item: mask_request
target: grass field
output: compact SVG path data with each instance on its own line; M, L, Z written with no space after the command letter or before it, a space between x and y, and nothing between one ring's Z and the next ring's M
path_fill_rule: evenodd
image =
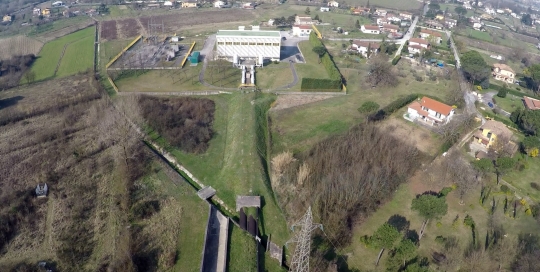
M499 96L494 96L497 106L510 113L517 109L524 108L524 106L522 100L523 97L518 97L512 94L506 94L508 95L504 98L498 97Z
M525 159L527 163L528 167L522 171L514 171L503 176L504 180L510 183L520 190L516 193L523 195L527 195L537 202L540 202L540 191L532 188L530 184L532 182L539 182L538 177L538 173L540 173L540 158L533 158L526 156ZM515 157L522 155L519 154Z
M235 200L237 195L260 195L263 199L262 213L260 215L260 228L262 236L271 234L274 242L284 244L289 238L285 220L279 208L275 202L272 191L269 189L268 180L257 151L264 151L265 147L259 146L257 137L261 136L262 131L256 127L262 116L257 113L255 107L262 103L270 103L272 96L255 97L255 94L242 94L236 93L228 96L210 96L206 97L215 101L216 105L215 119L213 123L213 127L216 133L210 143L208 150L203 154L188 154L172 148L168 149L177 157L179 162L192 172L203 184L211 186L217 190L217 195L230 207L235 207ZM163 140L154 134L154 138L164 144Z
M229 239L228 254L227 258L228 264L227 271L233 272L234 271L257 271L257 245L254 239L247 233L243 231L234 224L230 224L229 231Z
M80 71L84 71L92 67L93 59L93 46L94 28L91 27L65 36L47 43L44 45L31 69L36 75L36 80L41 80L55 76L55 69L60 61L60 69L63 65L62 73L57 74L56 76L65 76L75 74ZM61 59L63 48L67 45L66 51L63 57Z
M337 97L293 108L276 111L271 111L272 126L273 153L276 154L284 150L289 150L295 152L300 152L305 150L315 143L331 135L342 133L355 124L362 122L366 116L357 110L363 102L370 101L376 102L383 107L399 97L414 93L421 93L435 96L444 99L449 88L454 88L456 83L451 80L446 80L441 77L435 82L427 80L420 82L416 81L410 73L411 66L405 62L400 62L398 69L407 73L407 78L400 78L400 84L394 88L384 88L364 89L362 85L366 67L362 65L361 69L341 69L348 82L348 91L349 95Z
M464 35L473 38L490 42L494 41L493 40L493 39L488 32L485 32L473 29L469 27L461 33Z
M310 41L303 41L298 44L298 46L304 58L305 63L295 64L295 68L299 79L299 83L290 90L296 91L300 90L301 83L301 79L305 77L314 78L328 78L328 75L324 66L322 63L319 63L319 58L317 54L313 52L313 48L309 42Z
M207 83L217 87L230 88L237 88L241 83L242 70L238 68L232 66L230 62L226 61L212 61L208 63L205 72L204 78Z
M268 65L263 68L256 71L256 83L257 87L263 90L279 88L293 82L293 77L291 71L289 67L289 63L281 62L277 64L272 63Z
M126 71L119 79L115 79L115 83L121 92L168 92L191 91L212 90L213 88L205 86L199 82L199 74L203 64L200 64L195 67L186 66L188 67L180 70L150 70L143 72L138 70L134 71ZM114 74L116 72L110 72L110 74Z

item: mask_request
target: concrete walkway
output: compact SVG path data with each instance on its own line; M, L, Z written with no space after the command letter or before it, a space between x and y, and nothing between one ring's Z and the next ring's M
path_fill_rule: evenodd
M293 76L293 82L290 83L282 87L280 87L273 90L276 90L289 89L295 86L298 82L298 78L294 65L295 64L291 62L289 63L291 71L291 72Z

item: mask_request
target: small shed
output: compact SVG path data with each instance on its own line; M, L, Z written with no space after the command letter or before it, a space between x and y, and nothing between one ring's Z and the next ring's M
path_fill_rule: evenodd
M172 36L171 38L171 42L179 42L179 37L177 36Z
M48 192L48 187L46 183L42 185L38 184L35 190L36 196L39 198L46 197Z
M192 65L194 65L198 64L199 60L200 52L198 51L194 51L196 52L193 52L189 58L189 62L190 61Z

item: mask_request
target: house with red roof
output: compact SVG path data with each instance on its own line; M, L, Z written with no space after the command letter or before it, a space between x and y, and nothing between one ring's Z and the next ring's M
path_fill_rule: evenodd
M528 108L530 110L540 110L540 100L525 96L524 97L524 103L527 109Z
M294 25L292 28L293 36L297 36L300 37L305 36L309 36L312 30L312 26L310 25Z
M454 113L455 109L451 106L445 104L441 102L435 100L428 97L424 97L419 100L413 102L409 105L405 118L411 121L417 120L422 121L427 124L433 126L448 123Z

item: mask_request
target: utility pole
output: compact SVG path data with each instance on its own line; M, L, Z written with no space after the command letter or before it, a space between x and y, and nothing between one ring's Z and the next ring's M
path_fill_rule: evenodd
M295 272L309 272L309 257L311 249L311 235L312 231L318 228L323 229L322 224L313 224L312 211L310 206L307 211L301 219L291 227L292 231L295 232L295 227L300 228L296 233L294 237L286 243L286 247L290 243L296 243L296 247L291 261L290 271Z

